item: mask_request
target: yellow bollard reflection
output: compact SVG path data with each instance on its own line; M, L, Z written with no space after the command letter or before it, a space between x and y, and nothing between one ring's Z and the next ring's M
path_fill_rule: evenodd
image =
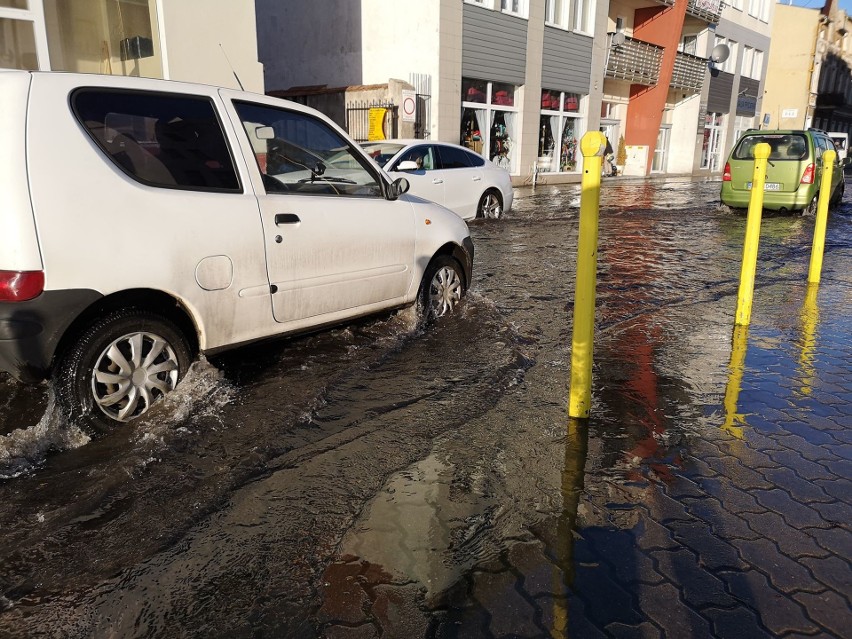
M603 133L596 131L586 132L580 141L583 158L583 168L574 305L569 407L569 416L573 418L588 418L590 413L596 277L598 241L598 226L602 156L606 146L606 139Z
M836 155L836 151L830 150L823 153L823 166L815 224L808 278L808 282L814 284L819 283L820 279L823 259L829 201L831 194L831 185Z
M802 395L811 395L815 378L815 368L814 363L816 339L816 328L819 322L819 310L817 304L818 285L813 283L808 285L800 314L801 334L801 349L799 357L799 374L801 381L800 391Z
M748 325L735 325L732 337L732 348L729 366L729 375L724 398L725 420L721 428L738 439L744 438L745 415L737 412L738 399L741 388L748 342L748 335L749 329Z
M754 166L750 199L746 227L736 314L736 325L746 325L750 324L756 266L762 213L767 162L770 154L770 146L766 143L760 143L754 146Z
M557 525L556 549L558 566L553 573L554 592L564 592L571 586L574 578L574 563L573 558L574 540L579 504L584 487L584 477L586 461L588 454L588 428L582 421L571 418L568 422L561 490L563 500L561 513ZM568 639L568 628L569 620L567 599L554 598L553 623L550 633L551 639Z

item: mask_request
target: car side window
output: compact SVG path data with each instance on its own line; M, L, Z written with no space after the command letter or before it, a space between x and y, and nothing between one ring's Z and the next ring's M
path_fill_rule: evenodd
M366 197L384 197L378 174L371 169L368 161L355 151L353 145L325 122L305 113L254 103L235 101L234 105L253 149L267 193L293 193L297 194Z
M468 151L464 151L471 166L476 167L481 167L485 165L485 160L482 156L472 152Z
M823 153L827 148L824 139L818 136L814 136L815 158L817 162L821 165L821 162Z
M404 152L397 161L395 166L404 161L413 161L418 165L418 169L427 171L436 169L439 166L436 158L434 146L428 145L418 145Z
M439 146L440 169L445 169L468 168L472 166L471 161L468 157L468 153L462 149L448 146Z
M130 177L148 186L199 191L242 192L230 150L212 100L202 96L82 87L73 94L71 101L74 114L103 152Z

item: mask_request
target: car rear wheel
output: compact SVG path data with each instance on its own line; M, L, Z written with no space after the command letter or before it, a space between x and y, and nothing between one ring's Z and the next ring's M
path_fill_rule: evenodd
M815 216L816 214L818 202L818 194L813 197L811 201L805 209L803 209L802 214L805 216Z
M478 204L476 217L480 218L499 219L502 215L502 197L493 189L486 192L482 195Z
M418 297L418 308L420 316L425 323L429 323L440 317L451 313L460 302L465 293L465 283L462 268L456 260L448 256L438 256L431 262L424 275Z
M172 322L159 315L136 309L122 309L108 314L89 326L59 360L54 375L54 385L58 403L65 415L93 434L98 434L113 426L133 420L146 413L155 402L175 388L187 371L191 360L190 349L185 336Z

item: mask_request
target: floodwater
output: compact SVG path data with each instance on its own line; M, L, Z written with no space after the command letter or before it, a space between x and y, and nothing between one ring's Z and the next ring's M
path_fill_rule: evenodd
M0 379L0 636L56 636L177 637L464 636L535 635L544 627L556 636L586 637L582 619L619 620L619 600L577 599L575 576L596 562L573 547L585 527L619 525L619 508L599 512L588 497L622 485L652 487L678 471L694 437L720 429L731 368L731 339L745 219L718 209L718 183L674 179L655 182L604 181L601 203L593 408L587 427L566 418L580 187L542 185L517 190L514 210L500 220L474 223L475 281L460 313L418 333L410 310L314 335L240 350L210 362L198 361L177 392L143 419L96 440L56 421L49 391ZM793 215L764 218L751 341L765 352L794 347L814 220ZM829 295L851 297L852 209L848 198L831 220L823 287ZM564 598L533 594L527 613L512 598L536 579L562 585ZM818 320L826 330L849 330L849 320L823 313ZM778 375L802 376L801 363L792 352Z

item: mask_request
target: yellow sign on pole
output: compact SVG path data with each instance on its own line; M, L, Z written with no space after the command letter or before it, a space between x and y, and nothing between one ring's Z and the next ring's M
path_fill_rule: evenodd
M368 113L369 123L368 140L370 141L385 140L384 129L384 122L387 109L385 108L374 107L369 109L369 115Z

